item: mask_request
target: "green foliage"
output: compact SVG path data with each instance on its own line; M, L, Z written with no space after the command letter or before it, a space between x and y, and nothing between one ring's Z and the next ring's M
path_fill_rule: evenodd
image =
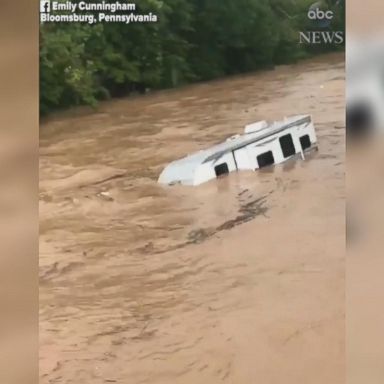
M188 0L142 0L138 3L139 13L156 13L159 19L158 23L136 24L42 24L40 32L40 105L42 114L61 108L84 104L96 105L97 101L105 98L128 95L133 92L149 89L176 87L182 84L265 68L270 68L277 64L293 62L305 56L311 50L298 43L299 31L308 27L307 9L313 1L307 0ZM334 22L338 28L344 28L344 15L339 13ZM332 7L335 1L330 0L328 6Z
M95 35L102 33L102 24L93 28L86 26L74 24L74 25L61 26L61 28L42 28L41 33L40 64L40 103L42 112L45 113L52 109L59 107L67 107L71 105L86 104L94 105L97 100L97 95L101 88L97 81L97 67L93 57L92 53L89 49L89 43Z

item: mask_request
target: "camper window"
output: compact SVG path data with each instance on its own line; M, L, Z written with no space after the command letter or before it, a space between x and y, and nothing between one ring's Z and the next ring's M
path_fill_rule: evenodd
M274 157L272 151L267 151L269 152L266 152L257 156L257 160L259 167L260 168L275 164L274 163Z
M217 178L218 177L222 175L228 174L229 172L228 166L227 163L223 163L218 165L214 167Z
M304 150L311 147L311 143L309 135L305 135L301 137L300 136L300 141L302 149Z
M295 152L295 147L293 142L291 134L287 134L279 138L279 140L284 158L286 158L295 155L296 151Z

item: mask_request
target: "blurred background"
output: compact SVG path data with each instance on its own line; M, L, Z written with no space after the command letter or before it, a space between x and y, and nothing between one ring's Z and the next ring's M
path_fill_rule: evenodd
M1 87L0 100L0 278L0 382L12 384L37 383L38 295L38 212L37 203L38 163L38 10L36 2L20 1L16 2L4 0L0 3L0 45L1 49L0 64Z
M382 383L384 379L383 363L384 347L382 342L384 335L384 312L382 306L384 264L383 260L384 188L383 180L384 140L384 30L382 26L384 7L382 1L370 0L363 2L353 0L348 2L347 11L347 23L348 29L346 53L347 80L346 99L347 157L347 240L348 254L346 267L347 285L346 289L347 365L348 383Z

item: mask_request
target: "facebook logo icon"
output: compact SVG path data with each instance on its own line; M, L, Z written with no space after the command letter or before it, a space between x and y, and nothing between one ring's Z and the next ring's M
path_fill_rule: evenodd
M50 1L46 0L40 0L40 12L43 13L49 13L50 11L50 5L51 7Z

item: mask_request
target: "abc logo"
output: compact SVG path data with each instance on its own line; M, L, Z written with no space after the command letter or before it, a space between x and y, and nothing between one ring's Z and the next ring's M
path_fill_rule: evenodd
M333 17L334 16L333 11L330 10L324 11L318 8L314 9L310 9L308 12L308 18L312 20L331 20Z

